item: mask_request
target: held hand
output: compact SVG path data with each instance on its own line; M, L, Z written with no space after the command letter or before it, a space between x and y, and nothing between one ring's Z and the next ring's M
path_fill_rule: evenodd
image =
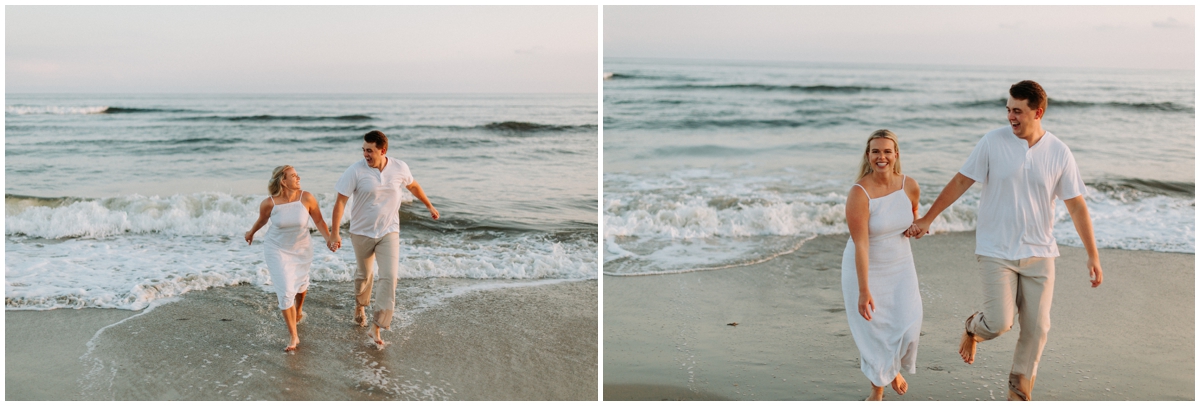
M873 302L873 299L869 292L868 293L860 294L858 304L858 312L865 320L870 321L871 319L871 312L875 312L875 306Z
M913 232L913 237L919 239L928 234L932 219L927 219L923 217L914 222L912 226L909 231ZM915 227L915 230L912 229Z
M248 245L252 245L253 233L254 232L247 232L244 237L248 244Z
M440 218L439 212L433 206L429 206L428 208L431 214L432 219L437 220Z
M904 236L910 238L915 237L920 234L919 233L920 229L916 224L912 224L904 233Z
M1092 287L1095 288L1099 286L1103 281L1103 272L1098 258L1089 258L1088 263L1089 275L1090 273Z
M330 238L327 242L327 246L331 251L336 252L341 246L341 238L338 232L332 233Z

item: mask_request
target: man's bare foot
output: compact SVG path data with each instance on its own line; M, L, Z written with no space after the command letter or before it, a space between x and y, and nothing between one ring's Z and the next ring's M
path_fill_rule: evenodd
M882 401L884 394L884 387L877 387L872 384L872 391L869 397L864 400L868 401Z
M973 364L975 358L977 343L978 342L974 336L969 333L964 331L960 344L960 348L959 353L964 362L968 364Z
M365 312L365 306L356 306L355 311L354 322L361 327L367 327L367 320Z
M300 341L298 337L294 337L289 345L289 346L284 349L285 352L291 352L296 351L297 348Z
M376 346L382 346L386 343L382 339L380 335L380 326L374 325L368 330L368 336Z
M903 395L906 393L908 386L906 381L899 372L891 384L891 386L895 392L899 395Z

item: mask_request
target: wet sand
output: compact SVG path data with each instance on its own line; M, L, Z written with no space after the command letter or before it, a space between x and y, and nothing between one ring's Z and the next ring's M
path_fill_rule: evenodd
M680 400L708 398L738 400L863 400L869 393L869 383L859 370L858 352L849 333L841 292L840 263L847 235L817 237L796 252L764 263L733 269L658 276L604 277L604 400ZM1083 248L1060 247L1051 329L1033 393L1034 400L1194 400L1195 255L1141 251L1100 250L1106 281L1097 289L1090 288ZM1019 326L995 340L981 343L975 365L964 364L956 353L963 320L977 308L980 289L974 253L974 232L932 235L912 242L925 312L915 375L905 375L910 387L902 397L887 389L885 400L1003 400Z
M176 302L163 304L147 312L97 309L5 312L6 356L6 400L597 400L597 281L540 284L423 279L400 281L399 295L406 311L399 311L392 331L382 333L388 345L378 350L365 336L366 329L352 324L353 299L351 283L322 283L311 286L304 307L308 317L299 327L301 345L293 355L282 352L288 337L273 294L245 285L188 293ZM404 301L405 292L454 291L435 301ZM513 284L507 288L478 290L482 285Z

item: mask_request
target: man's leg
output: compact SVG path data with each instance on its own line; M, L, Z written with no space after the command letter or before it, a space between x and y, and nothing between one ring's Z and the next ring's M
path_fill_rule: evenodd
M1020 260L1018 273L1020 273L1017 300L1020 330L1009 379L1009 398L1013 400L1030 400L1032 390L1036 377L1038 364L1047 339L1047 335L1050 328L1050 312L1053 293L1054 277L1054 258L1044 258L1035 257Z
M399 263L399 242L398 233L389 233L380 238L375 250L379 265L379 280L374 286L374 294L376 301L376 305L373 315L373 321L376 326L390 331L390 324L394 313Z
M1012 329L1018 276L1016 272L1017 262L986 256L977 256L980 265L983 299L982 310L970 316L967 320L964 334L960 349L960 354L965 362L973 364L975 353L975 343L995 338Z
M376 254L376 239L358 235L350 234L355 253L357 266L354 283L356 299L356 305L354 318L356 323L362 326L366 326L365 308L370 304L374 278L374 266Z

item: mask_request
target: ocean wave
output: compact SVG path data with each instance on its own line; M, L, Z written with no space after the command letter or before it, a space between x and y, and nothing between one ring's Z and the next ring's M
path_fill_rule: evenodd
M1096 181L1088 184L1109 196L1121 201L1128 202L1148 196L1164 195L1169 196L1195 198L1195 182L1183 182L1130 178L1119 178Z
M697 81L698 79L681 75L650 75L640 74L618 73L612 73L608 78L609 80L618 79L658 80L663 80L681 82L686 82Z
M74 239L58 242L6 238L6 310L43 310L59 308L111 308L139 310L156 301L214 287L251 284L269 292L273 291L260 242L250 246L236 238L201 238L186 236L135 235L94 240ZM412 237L403 234L399 274L401 278L452 278L520 280L565 279L595 279L597 275L595 239L560 242L541 236L522 236L481 240L467 240L458 235ZM310 276L315 281L349 282L353 280L356 264L349 242L338 252L329 252L316 237Z
M17 115L44 114L67 115L110 114L121 114L140 113L187 112L191 110L175 109L143 108L100 106L38 106L6 105L6 113Z
M177 118L177 120L188 121L218 121L241 122L263 122L286 121L308 122L325 121L369 121L375 119L369 115L357 114L351 115L326 116L312 115L285 116L277 115L257 115L235 116L202 116Z
M100 114L105 112L110 107L106 106L77 106L73 107L69 106L19 106L6 105L5 114L23 115L44 114L68 115Z
M835 186L833 192L819 192L829 186L799 186L790 178L735 179L727 174L698 169L687 173L675 173L663 178L645 179L630 175L606 175L604 202L604 257L606 274L613 267L618 273L661 272L717 268L747 263L772 256L792 247L795 241L814 235L846 234L845 192ZM1089 183L1087 198L1098 246L1104 248L1194 253L1195 202L1192 184L1124 179ZM977 190L970 190L940 215L930 227L934 233L975 231L979 195ZM1064 204L1058 201L1053 235L1063 245L1082 246ZM919 205L919 212L926 212L937 195L938 190L927 190Z
M649 104L672 105L678 105L688 103L693 103L696 101L690 101L670 99L629 99L615 100L609 101L606 97L605 103L608 104L620 105L631 104Z
M1061 100L1050 98L1048 101L1048 108L1081 108L1102 107L1137 110L1142 111L1190 112L1194 113L1195 107L1171 102L1119 102L1115 101L1107 102L1097 102L1066 100Z
M605 118L606 129L610 127L622 129L634 128L641 129L696 129L715 128L730 129L734 128L753 129L780 128L826 128L854 124L865 124L862 120L852 117L825 116L820 118L798 119L762 119L740 118L723 119L709 118L687 118L679 120L661 121L642 120L634 121L624 121L611 116Z
M110 107L101 112L105 114L117 114L140 113L161 113L165 112L170 113L177 113L190 112L193 110L179 109L168 109L146 108L137 108L115 107Z
M463 149L479 147L485 147L498 145L499 141L490 139L470 138L459 138L438 137L434 138L426 138L415 142L416 145L434 148L454 148Z
M8 194L5 198L5 235L47 239L93 239L130 235L203 236L240 238L257 218L259 205L265 195L233 195L222 193L196 193L165 196L149 196L133 195L100 199L88 199L73 197L46 198ZM399 214L403 228L453 234L474 233L490 233L494 236L503 235L588 232L595 233L596 224L568 225L527 224L514 220L459 212L452 218L444 218L437 221L430 220L424 209L405 204ZM325 219L331 219L331 211L336 198L334 193L316 194ZM410 203L416 199L404 190L403 202ZM346 212L341 226L349 225L350 213ZM259 238L267 232L265 228L256 234ZM315 236L315 226L309 226Z
M482 129L504 133L520 133L551 132L581 130L594 130L598 128L595 124L573 125L557 125L515 121L506 121L502 122L494 122L475 127Z
M6 211L5 234L50 239L79 238L100 238L131 234L158 234L180 236L240 236L258 217L258 205L266 196L231 195L223 193L197 193L193 194L177 194L165 197L133 195L100 199L83 199L70 197L48 198L6 195ZM320 207L332 209L335 194L318 194ZM406 194L405 202L413 201L411 194Z
M353 138L357 138L361 139L362 135L376 128L376 127L368 125L303 125L290 127L286 128L293 131L312 132L339 133L354 133Z
M843 86L829 85L773 85L754 83L748 84L693 84L657 86L653 89L672 90L741 90L764 91L779 91L809 93L820 93L853 94L865 92L887 92L897 90L890 87L862 86L847 85Z
M243 196L218 193L198 193L162 197L134 195L103 199L6 195L6 309L101 308L140 309L155 301L215 287L249 283L270 291L270 278L262 257L262 242L270 224L255 235L253 245L247 245L242 236L257 217L259 203L265 196ZM554 227L462 213L434 222L425 214L401 210L401 278L538 279L595 279L597 274L597 224L565 224ZM310 228L315 252L310 274L314 281L350 281L354 279L355 259L345 231L348 219L342 222L344 248L336 253L325 250L321 235ZM332 209L334 194L319 194L317 199L322 208Z
M1062 100L1051 98L1047 102L1048 109L1063 108L1069 109L1084 108L1094 108L1101 107L1144 111L1185 112L1194 113L1194 106L1187 105L1170 102L1119 102L1115 101L1103 102L1098 102L1071 100ZM1008 99L999 99L967 101L951 103L949 106L953 108L995 108L1004 109Z

